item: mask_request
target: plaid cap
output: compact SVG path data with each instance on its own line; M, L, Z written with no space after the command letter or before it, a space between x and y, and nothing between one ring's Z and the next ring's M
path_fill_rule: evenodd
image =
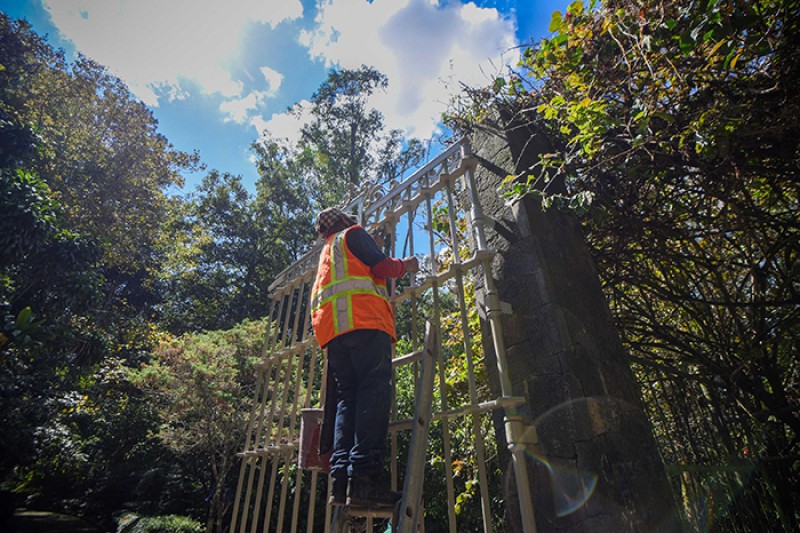
M318 214L315 223L315 229L325 237L337 231L349 227L358 223L357 219L353 215L345 213L336 207L325 209Z

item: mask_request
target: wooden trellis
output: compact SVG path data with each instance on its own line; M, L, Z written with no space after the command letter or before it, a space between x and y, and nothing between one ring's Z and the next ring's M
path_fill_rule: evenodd
M500 319L502 306L493 290L493 281L486 268L494 253L486 247L483 216L474 179L475 161L466 144L455 144L401 182L371 186L346 207L369 229L381 229L388 237L387 253L394 256L415 255L422 259L420 272L409 281L390 285L401 338L393 355L396 359L421 348L421 322L428 319L437 329L446 319L450 334L445 343L460 339L461 349L443 350L441 340L435 351L439 356L433 408L436 441L430 443L442 460L436 469L428 468L425 475L440 477L435 483L445 487L445 494L422 495L423 500L447 498L447 531L460 532L456 510L465 493L460 483L466 469L477 484L471 483L469 496L476 494L480 505L482 531L493 532L492 500L502 500L502 494L489 494L493 450L486 450L487 422L493 411L502 410L506 421L506 438L513 456L522 518L526 531L534 531L532 500L524 462L524 447L518 444L521 427L515 409L522 399L511 396L510 378L504 374L504 349ZM297 462L301 408L317 407L324 396L324 357L311 334L308 301L321 242L278 277L271 287L271 314L273 327L267 333L261 362L257 368L257 392L248 423L232 518L230 533L327 531L332 509L326 505L326 476L298 469ZM407 430L413 426L407 418L413 399L395 389L390 433L391 480L394 488L401 487ZM492 399L478 385L477 374L485 374L485 360L475 349L490 341L496 356L502 395ZM481 339L469 319L481 312L488 319L492 339ZM485 289L483 309L469 293L473 280L479 279ZM463 369L463 378L456 386L446 373L449 368ZM399 375L395 364L395 385L414 379L412 375ZM365 528L372 532L373 518L366 518ZM446 301L453 302L452 308L443 309Z

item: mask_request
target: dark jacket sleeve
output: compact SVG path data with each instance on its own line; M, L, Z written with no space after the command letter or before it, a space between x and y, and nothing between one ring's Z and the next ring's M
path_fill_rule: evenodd
M376 276L382 278L395 278L403 276L406 273L405 266L401 260L394 258L388 256L382 252L373 239L363 228L355 228L347 233L347 245L354 255L364 263L371 267L372 273Z

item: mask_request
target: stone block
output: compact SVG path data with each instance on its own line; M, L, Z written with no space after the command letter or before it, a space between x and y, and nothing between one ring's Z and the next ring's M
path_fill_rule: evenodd
M490 245L497 251L491 271L501 299L512 304L514 315L503 319L510 375L515 394L524 394L527 400L524 408L539 438L531 448L531 478L538 532L588 532L609 533L657 530L657 524L667 524L661 531L676 531L671 493L648 422L640 408L638 389L614 325L590 254L576 217L553 208L544 212L538 199L529 197L509 208L496 195L497 184L508 174L523 174L535 163L544 141L538 131L507 129L504 135L476 135L473 145L482 167L476 174L486 215L509 222L514 231L515 240L489 229ZM559 476L567 492L597 476L591 497L564 512L565 503L552 484Z
M506 280L501 283L497 283L498 293L501 300L510 304L515 315L529 315L539 311L542 306L553 302L545 289L541 271L536 271L526 275L519 275L510 280Z
M565 372L575 377L581 384L580 396L596 396L609 394L606 390L602 377L597 365L596 359L592 358L582 345L576 344L569 349L563 352L560 357L563 368Z

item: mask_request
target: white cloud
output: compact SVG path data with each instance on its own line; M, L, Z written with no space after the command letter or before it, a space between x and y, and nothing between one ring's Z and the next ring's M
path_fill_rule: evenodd
M258 114L254 113L259 110L267 99L275 96L282 83L283 75L271 68L266 66L259 68L267 85L267 89L263 91L254 90L241 97L236 97L224 100L218 108L225 114L225 122L235 122L239 124L250 124L252 119Z
M269 120L266 120L261 117L254 117L250 120L250 124L256 128L262 135L267 134L273 139L289 147L295 146L300 141L300 129L304 123L311 122L310 103L307 99L302 101L294 105L292 111L273 114Z
M462 82L468 85L485 85L503 66L515 61L515 52L509 52L516 45L514 21L505 17L495 9L478 7L473 3L443 3L436 0L400 0L368 3L364 0L321 0L314 30L300 34L300 42L308 47L311 57L323 60L328 67L357 68L363 64L372 65L389 77L389 89L385 95L376 95L374 102L384 114L390 127L398 127L413 135L427 137L435 132L440 115L451 94L458 90Z
M248 24L254 22L274 26L284 21L299 18L302 14L301 0L245 0L209 1L187 0L44 0L45 6L62 35L73 42L78 50L106 66L129 85L134 94L150 105L157 106L159 96L170 98L181 97L180 83L182 79L195 81L207 94L216 93L228 98L240 96L243 86L226 68L226 64L236 53Z
M263 76L269 87L268 91L272 96L278 91L282 83L283 79L283 75L267 66L262 66L260 70Z
M222 97L220 108L226 120L253 126L261 133L266 127L275 136L295 142L302 119L288 113L280 113L267 120L268 102L284 85L284 75L264 65L248 87L231 74L242 54L243 39L252 23L275 25L303 17L301 0L43 0L56 28L82 52L104 65L126 82L136 96L151 106L186 97L194 83L205 93ZM312 30L299 33L298 40L307 47L310 58L321 60L329 67L357 68L364 64L373 66L389 77L389 91L374 95L372 103L384 113L389 127L403 129L407 134L428 137L435 131L442 109L461 81L469 85L488 84L490 75L513 60L515 22L493 9L479 7L473 3L433 0L318 0L317 18ZM292 47L268 52L272 54L285 53ZM306 58L290 58L299 62Z
M240 98L233 98L223 101L218 108L226 115L225 120L227 122L233 121L239 124L243 124L247 123L252 111L256 110L263 101L267 93L260 91L253 91Z

